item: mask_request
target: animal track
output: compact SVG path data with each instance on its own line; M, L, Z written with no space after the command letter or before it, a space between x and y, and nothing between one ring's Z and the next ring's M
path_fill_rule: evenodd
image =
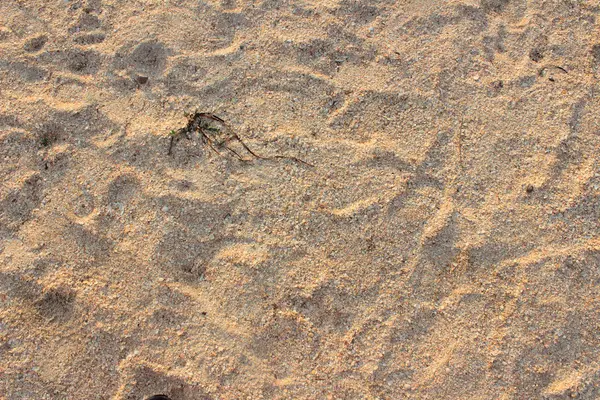
M92 45L101 43L105 40L106 36L104 33L91 33L89 34L84 34L74 37L73 41L78 44L83 45Z
M81 253L81 257L83 261L99 262L105 259L110 253L113 247L113 242L81 224L73 224L69 229L67 234L73 239L78 248ZM89 257L88 260L84 260L83 256Z
M33 174L25 180L20 187L9 192L4 198L0 199L0 220L1 224L13 231L18 230L22 224L29 220L34 209L38 207L42 199L42 179L39 174Z
M84 188L82 188L82 192L75 200L72 204L73 213L79 217L85 217L89 215L93 212L95 207L94 203L94 199L92 195Z
M206 268L206 263L210 261L218 249L219 246L213 241L202 242L192 237L184 232L174 232L164 236L155 250L156 260L163 268L166 268L177 277L183 278L185 280L196 281L203 278Z
M204 67L200 67L201 63L200 61L194 62L194 59L185 59L183 60L179 60L167 73L164 79L167 90L170 94L187 93L197 90L193 85L202 80L206 74L206 70Z
M374 20L381 12L380 8L372 4L380 3L377 1L369 1L343 0L335 13L342 15L357 24L367 24Z
M36 52L42 49L47 42L49 38L45 35L41 35L32 38L28 40L27 41L24 46L24 50L28 52Z
M211 398L203 389L200 385L194 382L189 382L184 379L176 375L165 372L162 368L145 363L141 363L128 374L132 377L126 382L121 390L124 399L129 400L136 400L145 399L157 393L161 393L170 397L176 400L210 400Z
M271 359L282 352L287 352L293 349L297 350L302 349L302 354L296 353L290 358L300 360L300 359L309 357L317 352L319 347L319 336L311 334L310 325L293 315L283 313L278 314L255 335L250 345L250 347L260 358ZM287 375L291 370L304 367L299 364L290 363L289 365L280 365L282 374Z
M345 331L349 329L353 320L353 316L349 309L349 301L352 297L350 294L329 285L325 285L315 291L310 297L304 298L299 297L292 302L298 312L304 315L318 328L324 332L337 331Z
M99 112L94 105L91 105L74 110L66 111L50 109L46 115L39 117L39 120L31 123L30 128L34 133L39 146L42 147L51 147L56 143L76 143L81 146L86 144L88 139L109 129L114 128L114 123Z
M37 57L38 61L42 63L51 63L59 66L73 73L80 75L93 75L100 69L102 61L101 55L95 51L75 49L69 49L65 50L56 50L40 53Z
M19 272L4 273L0 271L0 288L3 294L8 294L9 297L23 300L29 303L36 301L42 293L42 287L36 280L28 279L23 273Z
M63 322L69 319L72 311L76 295L74 291L68 287L60 286L62 287L53 288L45 291L41 298L34 303L40 314L47 318Z
M132 49L127 45L115 54L114 66L117 70L121 70L125 69L131 72L146 74L157 74L162 73L165 68L167 59L170 52L161 42L151 40L140 43Z
M7 61L0 59L0 71L5 71L11 76L21 80L25 82L31 83L38 82L44 79L48 76L48 71L39 67L30 64L30 63L18 61Z
M125 205L131 198L135 196L140 189L140 182L138 178L133 175L125 175L120 175L111 181L109 185L107 197L107 201L109 205L113 205L120 204Z
M65 55L66 59L64 59L65 64L70 71L79 74L86 75L95 74L98 70L100 66L101 60L99 53L91 51L70 50Z
M509 4L511 0L482 0L481 3L481 7L487 12L502 12L505 7Z
M84 46L94 45L101 43L105 40L106 36L105 32L102 31L102 21L97 14L101 12L101 1L88 1L87 5L83 7L78 19L77 22L68 29L68 33L74 36L73 41L77 44Z

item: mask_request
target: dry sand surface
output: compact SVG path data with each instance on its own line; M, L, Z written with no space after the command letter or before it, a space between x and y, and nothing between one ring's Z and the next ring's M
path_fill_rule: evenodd
M0 399L142 399L150 394L167 393L174 399L600 399L600 6L596 0L301 0L145 0L0 0ZM260 156L297 156L313 166L287 159L241 161L215 141L219 155L198 137L177 141L168 156L169 132L186 125L185 111L215 112ZM248 159L252 156L231 142Z

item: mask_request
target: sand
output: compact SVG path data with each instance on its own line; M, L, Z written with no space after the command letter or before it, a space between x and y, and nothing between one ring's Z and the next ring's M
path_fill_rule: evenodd
M174 399L600 399L600 6L593 0L401 0L255 0L191 1L186 0L4 0L0 1L0 399L139 399L162 392ZM257 155L298 157L313 166L286 159L241 161L226 151L220 156L198 137L178 141L168 156L169 133L186 125L186 111L217 114Z

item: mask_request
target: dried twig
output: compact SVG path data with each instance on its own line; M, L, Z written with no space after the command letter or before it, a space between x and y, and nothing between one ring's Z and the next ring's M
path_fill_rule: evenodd
M267 157L259 155L249 148L235 131L221 118L211 113L206 113L195 112L195 113L186 115L188 119L186 126L177 130L170 131L170 142L168 151L168 155L171 155L174 144L183 137L190 141L195 133L218 155L223 156L219 149L220 148L224 149L241 161L249 162L255 159L271 160L280 159L288 159L309 166L313 165L296 157L279 155ZM234 143L237 143L252 157L248 158L243 157L240 153L230 146Z
M546 72L547 71L554 68L555 69L557 69L567 74L570 73L566 69L560 66L554 65L548 65L539 69L538 74L538 76L544 76L544 75Z

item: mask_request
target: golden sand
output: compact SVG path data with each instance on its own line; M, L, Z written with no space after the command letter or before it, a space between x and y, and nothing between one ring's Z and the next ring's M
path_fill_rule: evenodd
M219 1L1 0L0 7L0 399L139 399L162 392L174 399L600 399L600 7L596 1L434 0L225 0ZM219 155L197 136L177 142L168 156L169 132L186 125L185 112L211 112L223 119L252 150L265 157L280 155L300 158L313 166L286 159L241 161L226 151Z

